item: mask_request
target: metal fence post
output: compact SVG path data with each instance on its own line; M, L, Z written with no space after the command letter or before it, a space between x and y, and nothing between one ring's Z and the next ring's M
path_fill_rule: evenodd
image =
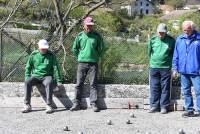
M2 77L3 63L3 41L2 36L3 38L2 31L0 31L0 83L2 81Z

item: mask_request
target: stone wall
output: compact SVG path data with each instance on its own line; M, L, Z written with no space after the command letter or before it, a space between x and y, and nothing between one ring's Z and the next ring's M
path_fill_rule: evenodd
M149 86L147 85L132 85L114 84L105 84L107 85L100 84L98 87L99 93L98 91L98 95L99 97L108 98L148 98L149 96ZM1 82L0 85L0 95L6 96L9 97L23 97L24 95L24 83L12 82L13 83L7 82ZM61 94L65 92L65 93L70 95L70 97L73 97L74 90L75 86L75 84L64 84L64 87L60 88L61 89L55 88L53 92L59 94L59 91ZM173 87L171 91L172 91L172 99L179 99L180 97L180 87ZM89 95L89 85L85 85L84 90L84 97L88 97ZM34 89L32 95L37 97L41 96L36 88L32 88Z
M99 85L98 86L98 100L100 107L104 109L109 108L143 108L148 109L149 105L149 86L147 85L134 85L112 84L107 84L105 85L101 84ZM0 106L9 106L13 107L17 106L23 106L24 87L24 83L20 83L14 82L13 83L7 82L1 82L0 85L0 101L2 102ZM69 108L71 107L74 96L74 92L75 84L64 84L63 87L57 88L59 87L54 87L54 104L58 106L59 107L63 107ZM44 100L45 102L45 93L43 87L39 86L33 88L32 99L32 103L36 106L40 107L45 105ZM89 86L85 84L83 95L82 104L86 107L90 107L89 96ZM171 98L172 100L176 100L181 98L181 94L180 89L179 87L173 87L171 91Z

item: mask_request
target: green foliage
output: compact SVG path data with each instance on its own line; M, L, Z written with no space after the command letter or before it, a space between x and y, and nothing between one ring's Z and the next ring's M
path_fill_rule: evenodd
M179 17L181 18L177 18L177 19L179 23L179 27L181 27L177 30L172 27L174 20L170 20L164 23L166 23L168 27L168 30L173 37L176 37L184 32L182 30L182 25L183 21L188 20L192 20L196 25L197 30L199 30L200 28L200 17L198 12L193 12L195 13L191 13L185 14L186 15Z
M146 42L148 38L148 35L152 35L152 34L156 33L156 29L157 25L161 22L154 16L146 16L142 19L135 19L133 24L132 22L129 27L129 36L127 37L132 37L132 38L136 36L137 35L141 36L140 37L140 41Z
M175 8L180 8L184 6L187 0L166 0L166 2L165 0L166 4L173 6Z
M115 32L119 31L119 30L122 25L122 23L120 19L111 13L105 12L100 12L95 16L94 16L96 24L102 28L100 29L103 29L105 31L110 32L108 33Z
M106 44L106 46L107 46L104 54L100 62L100 81L103 83L112 82L112 78L116 76L116 74L117 64L120 63L121 59L121 55L118 53L116 53L117 49L114 45L113 46L111 42L110 44Z
M70 12L69 16L70 16L77 19L81 18L84 14L86 9L85 8L81 6L82 7L79 7L75 9L71 12Z
M25 0L17 11L15 15L14 14L14 19L19 20L17 19L21 19L21 21L25 21L38 20L47 20L50 16L54 15L52 13L52 10L54 10L54 6L52 2L53 1L46 0L42 0L38 3L35 3L35 5L28 0L26 0L26 2ZM9 4L8 2L8 7L13 8L14 4L16 0L10 0Z
M7 4L8 2L8 0L0 0L0 4Z
M185 15L180 18L181 22L183 22L185 20L191 20L195 23L198 30L200 30L200 17L199 12L193 12L195 13L190 13Z
M54 5L52 1L53 0L40 0L39 5L37 5L37 8L40 9L47 9L54 10Z
M174 20L168 20L170 21L166 22L168 29L168 34L175 38L182 33L181 27L178 29L176 29L172 27L174 22ZM175 22L179 24L180 27L182 22L183 21L177 21L179 22Z
M34 30L38 30L40 28L38 26L34 26L30 24L26 23L15 23L16 27L19 28L27 29Z
M2 18L6 17L9 13L7 9L3 8L0 8L0 17Z
M113 83L118 84L118 83L123 84L138 84L136 85L148 84L149 80L148 79L148 70L144 70L140 71L136 70L131 70L133 71L119 71L117 72L117 76L114 80Z
M128 13L127 9L121 9L123 10L119 10L117 13L117 15L118 15L123 18L128 19L134 19L135 17L135 15L131 16L128 15Z
M77 61L75 57L71 55L71 52L67 52L65 66L64 64L66 71L66 76L64 76L62 62L63 64L63 58L64 54L63 51L59 51L56 55L59 65L60 69L61 75L63 75L64 81L64 83L76 83L76 77L77 65L78 65Z
M143 64L147 64L148 62L147 52L146 48L147 50L147 45L146 43L142 44L141 43L139 44L135 43L137 44L131 44L125 43L122 45L120 45L118 49L120 50L117 50L121 52L119 52L122 56L122 60L123 58L122 62L126 62L136 64L136 65Z

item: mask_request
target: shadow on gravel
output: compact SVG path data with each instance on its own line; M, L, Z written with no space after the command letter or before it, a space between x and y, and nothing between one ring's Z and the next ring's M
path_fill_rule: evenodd
M107 105L106 105L104 97L105 99L106 97L105 85L98 85L97 94L97 103L98 107L102 110L106 110L107 109ZM82 93L81 106L83 110L86 110L87 109L89 104L91 103L86 101L88 100L85 98L90 98L90 89L89 85L85 85L84 87L85 87L83 92Z
M47 110L44 108L42 109L34 109L30 112L36 112L43 111Z
M66 93L66 90L64 86L63 85L61 86L54 85L53 92L54 96L62 103L65 108L65 110L69 110L71 108L72 104L72 102L69 98ZM36 85L36 86L44 101L46 102L46 96L45 89L43 85ZM57 109L57 106L56 105L54 101L53 100L52 107L53 105L54 109ZM59 110L55 110L57 111Z

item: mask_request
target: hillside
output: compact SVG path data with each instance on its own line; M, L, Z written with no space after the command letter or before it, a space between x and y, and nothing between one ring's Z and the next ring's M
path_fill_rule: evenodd
M189 5L200 5L200 0L188 0L186 4Z

